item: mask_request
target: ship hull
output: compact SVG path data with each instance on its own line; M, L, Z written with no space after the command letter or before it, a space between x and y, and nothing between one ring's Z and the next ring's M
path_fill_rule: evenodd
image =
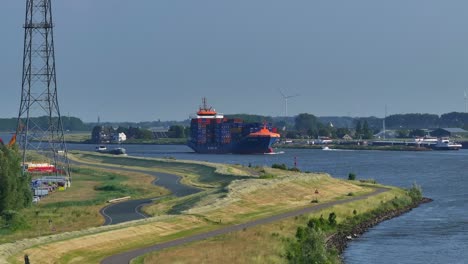
M278 138L264 136L266 137L246 137L237 142L229 144L196 144L193 142L189 142L188 145L191 148L197 153L204 154L225 154L229 153L238 154L259 154L268 153L272 152L271 147L274 143L278 141Z

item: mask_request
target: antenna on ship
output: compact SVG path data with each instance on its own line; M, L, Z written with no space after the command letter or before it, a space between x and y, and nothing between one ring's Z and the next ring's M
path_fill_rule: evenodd
M281 90L280 88L279 91L282 96L284 100L285 108L285 117L289 116L288 115L288 99L292 98L300 96L298 95L300 94L290 95L288 96L284 94Z
M208 107L208 105L206 97L203 97L202 100L202 104L201 109L207 111L212 110L212 107Z

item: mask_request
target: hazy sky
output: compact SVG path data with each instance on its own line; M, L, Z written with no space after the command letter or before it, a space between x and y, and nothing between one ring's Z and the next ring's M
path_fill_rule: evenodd
M388 114L415 112L441 113L464 110L463 92L468 86L468 1L415 0L369 1L297 0L189 0L62 0L53 1L58 89L62 115L73 115L88 121L96 121L98 115L106 121L183 120L197 109L204 95L219 112L262 114L277 116L284 114L284 106L279 89L288 94L300 94L298 98L290 99L288 109L290 115L306 112L320 115L384 116L384 104L388 104ZM20 98L25 0L2 0L0 11L0 117L15 117L18 111Z

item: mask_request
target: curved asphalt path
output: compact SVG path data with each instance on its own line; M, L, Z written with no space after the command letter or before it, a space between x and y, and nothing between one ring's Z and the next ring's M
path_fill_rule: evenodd
M154 201L162 198L166 196L149 199L130 200L111 204L101 209L100 212L104 217L105 221L104 225L110 225L146 218L149 216L140 211L141 207ZM201 191L202 190L191 186L185 185L180 182L181 178L180 176L172 174L156 172L152 172L143 170L117 167L102 165L98 165L72 161L74 164L94 167L122 171L134 172L146 174L156 177L156 179L152 184L163 187L169 190L174 196L179 197L190 195Z
M377 188L374 192L364 195L355 197L348 199L329 202L292 211L264 218L251 221L246 223L230 226L215 230L182 238L162 243L139 249L129 251L108 257L101 261L101 264L128 264L133 259L137 257L153 251L156 251L172 247L179 246L183 244L202 240L216 236L232 232L239 231L245 228L250 228L259 225L266 224L282 220L288 218L298 216L303 214L315 212L331 206L343 204L368 198L390 190L387 188Z

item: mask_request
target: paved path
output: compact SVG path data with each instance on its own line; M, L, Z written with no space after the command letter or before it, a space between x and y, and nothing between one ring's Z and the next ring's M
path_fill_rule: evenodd
M108 205L100 210L100 213L104 216L105 220L104 225L110 225L135 220L141 219L149 217L140 210L142 206L152 203L155 200L162 198L163 197L155 197L157 198L147 199L131 200ZM181 178L180 176L166 173L154 172L136 169L116 167L111 166L91 164L72 161L75 164L107 169L141 173L148 174L157 178L152 184L163 187L171 191L172 195L179 197L190 195L202 191L200 189L180 183Z
M282 220L288 218L298 216L303 214L315 212L331 206L342 204L365 199L372 196L388 191L390 189L384 188L378 188L373 192L365 195L353 197L349 199L329 202L308 207L260 219L241 224L230 226L215 230L170 241L143 248L117 254L104 259L101 263L104 264L128 264L133 259L147 253L181 245L186 243L203 240L209 238L220 235L241 230L259 225L266 224Z

